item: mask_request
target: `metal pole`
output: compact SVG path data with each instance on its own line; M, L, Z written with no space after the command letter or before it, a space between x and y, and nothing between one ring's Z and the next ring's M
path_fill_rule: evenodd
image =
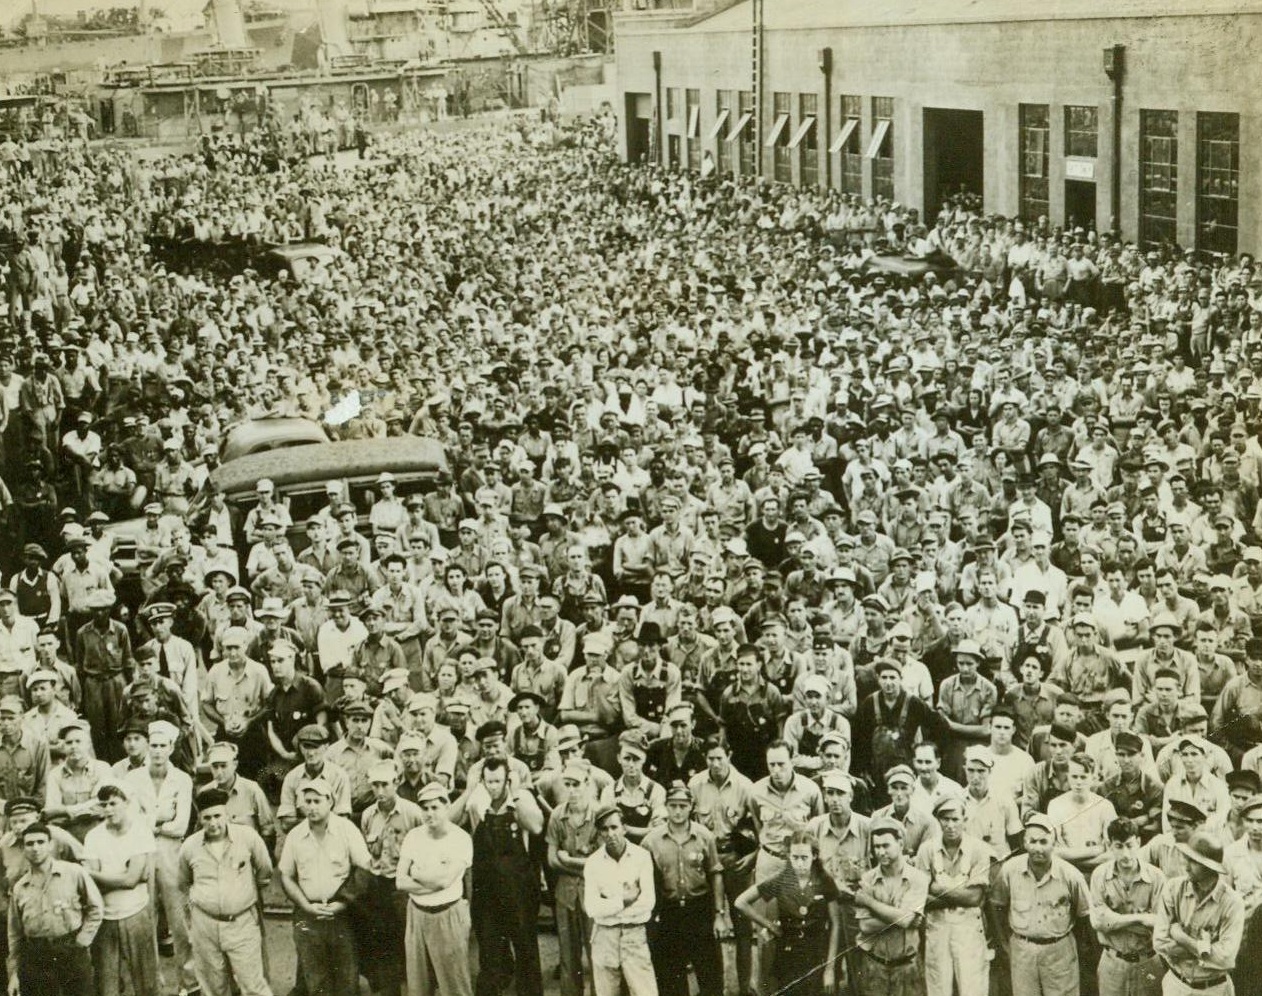
M1121 226L1122 125L1124 68L1124 46L1115 45L1105 51L1105 71L1113 83L1112 105L1112 165L1110 199L1110 230L1120 234Z
M819 63L823 78L823 112L821 118L821 127L819 131L818 142L823 151L824 159L824 190L832 190L832 155L829 149L831 141L832 74L832 59L833 53L830 47L821 48Z

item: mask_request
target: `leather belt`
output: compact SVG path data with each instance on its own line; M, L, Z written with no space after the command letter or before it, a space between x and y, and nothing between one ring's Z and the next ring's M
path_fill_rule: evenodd
M866 949L860 948L864 955L882 965L889 967L900 967L910 964L915 960L916 956L915 952L892 958L886 958L878 955Z
M1105 950L1111 954L1129 963L1135 963L1149 959L1154 957L1154 952L1150 950L1144 950L1132 952L1125 952L1109 947L1105 947Z
M1223 984L1228 981L1229 976L1225 975L1217 976L1210 979L1198 981L1193 981L1186 978L1167 962L1167 966L1175 977L1187 987L1194 990L1207 990Z
M214 920L223 923L231 923L252 912L256 909L253 905L233 914L227 914L215 913L195 904L189 904L201 913Z
M427 906L417 903L414 898L411 903L418 911L428 914L437 914L445 911L460 902L460 898L445 903L434 906Z
M1054 944L1071 935L1066 934L1051 938L1037 938L1014 933L1014 936L1029 943L1042 946Z
M79 932L76 931L55 937L28 937L24 938L24 943L30 943L41 944L51 946L63 946L74 942Z
M766 845L759 844L759 849L771 856L780 860L786 860L787 856L786 853L778 851Z
M596 923L595 926L604 929L625 929L642 928L646 926L646 922L639 922L606 924Z

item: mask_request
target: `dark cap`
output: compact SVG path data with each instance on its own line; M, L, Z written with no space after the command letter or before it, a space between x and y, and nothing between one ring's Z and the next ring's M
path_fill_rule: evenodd
M1141 752L1143 748L1143 740L1139 735L1127 730L1118 734L1115 741L1115 749L1118 754L1137 754Z

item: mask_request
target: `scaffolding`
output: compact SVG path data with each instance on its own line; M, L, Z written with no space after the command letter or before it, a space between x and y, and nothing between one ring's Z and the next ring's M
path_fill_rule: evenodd
M644 0L535 0L532 28L531 48L537 52L547 52L560 55L596 54L612 54L614 44L613 15L629 9L643 9Z

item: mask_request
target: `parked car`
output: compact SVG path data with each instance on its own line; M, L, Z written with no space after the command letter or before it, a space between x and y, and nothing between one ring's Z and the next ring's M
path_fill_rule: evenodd
M220 442L219 455L221 464L249 455L277 449L318 444L329 442L329 437L320 423L301 417L279 416L267 416L235 423L227 428Z
M274 483L276 500L287 507L293 524L286 534L296 553L307 546L306 521L327 503L326 486L331 479L343 482L343 495L357 507L361 527L366 526L372 506L378 497L377 478L384 470L396 475L396 495L401 498L433 490L439 473L450 471L442 444L434 438L407 436L368 440L353 440L271 449L238 457L217 467L191 503L187 521L195 523L206 520L214 492L222 492L230 514L234 545L240 556L238 568L243 578L248 548L244 534L245 519L258 502L257 482L267 477ZM137 573L136 539L143 527L143 518L112 523L106 530L115 536L114 562L126 575Z
M149 243L151 254L169 269L182 273L205 271L214 276L224 278L241 273L248 268L253 269L266 279L273 279L282 271L296 279L304 278L313 266L340 258L345 254L340 248L317 242L270 244L235 238L216 241L169 236L151 235Z

